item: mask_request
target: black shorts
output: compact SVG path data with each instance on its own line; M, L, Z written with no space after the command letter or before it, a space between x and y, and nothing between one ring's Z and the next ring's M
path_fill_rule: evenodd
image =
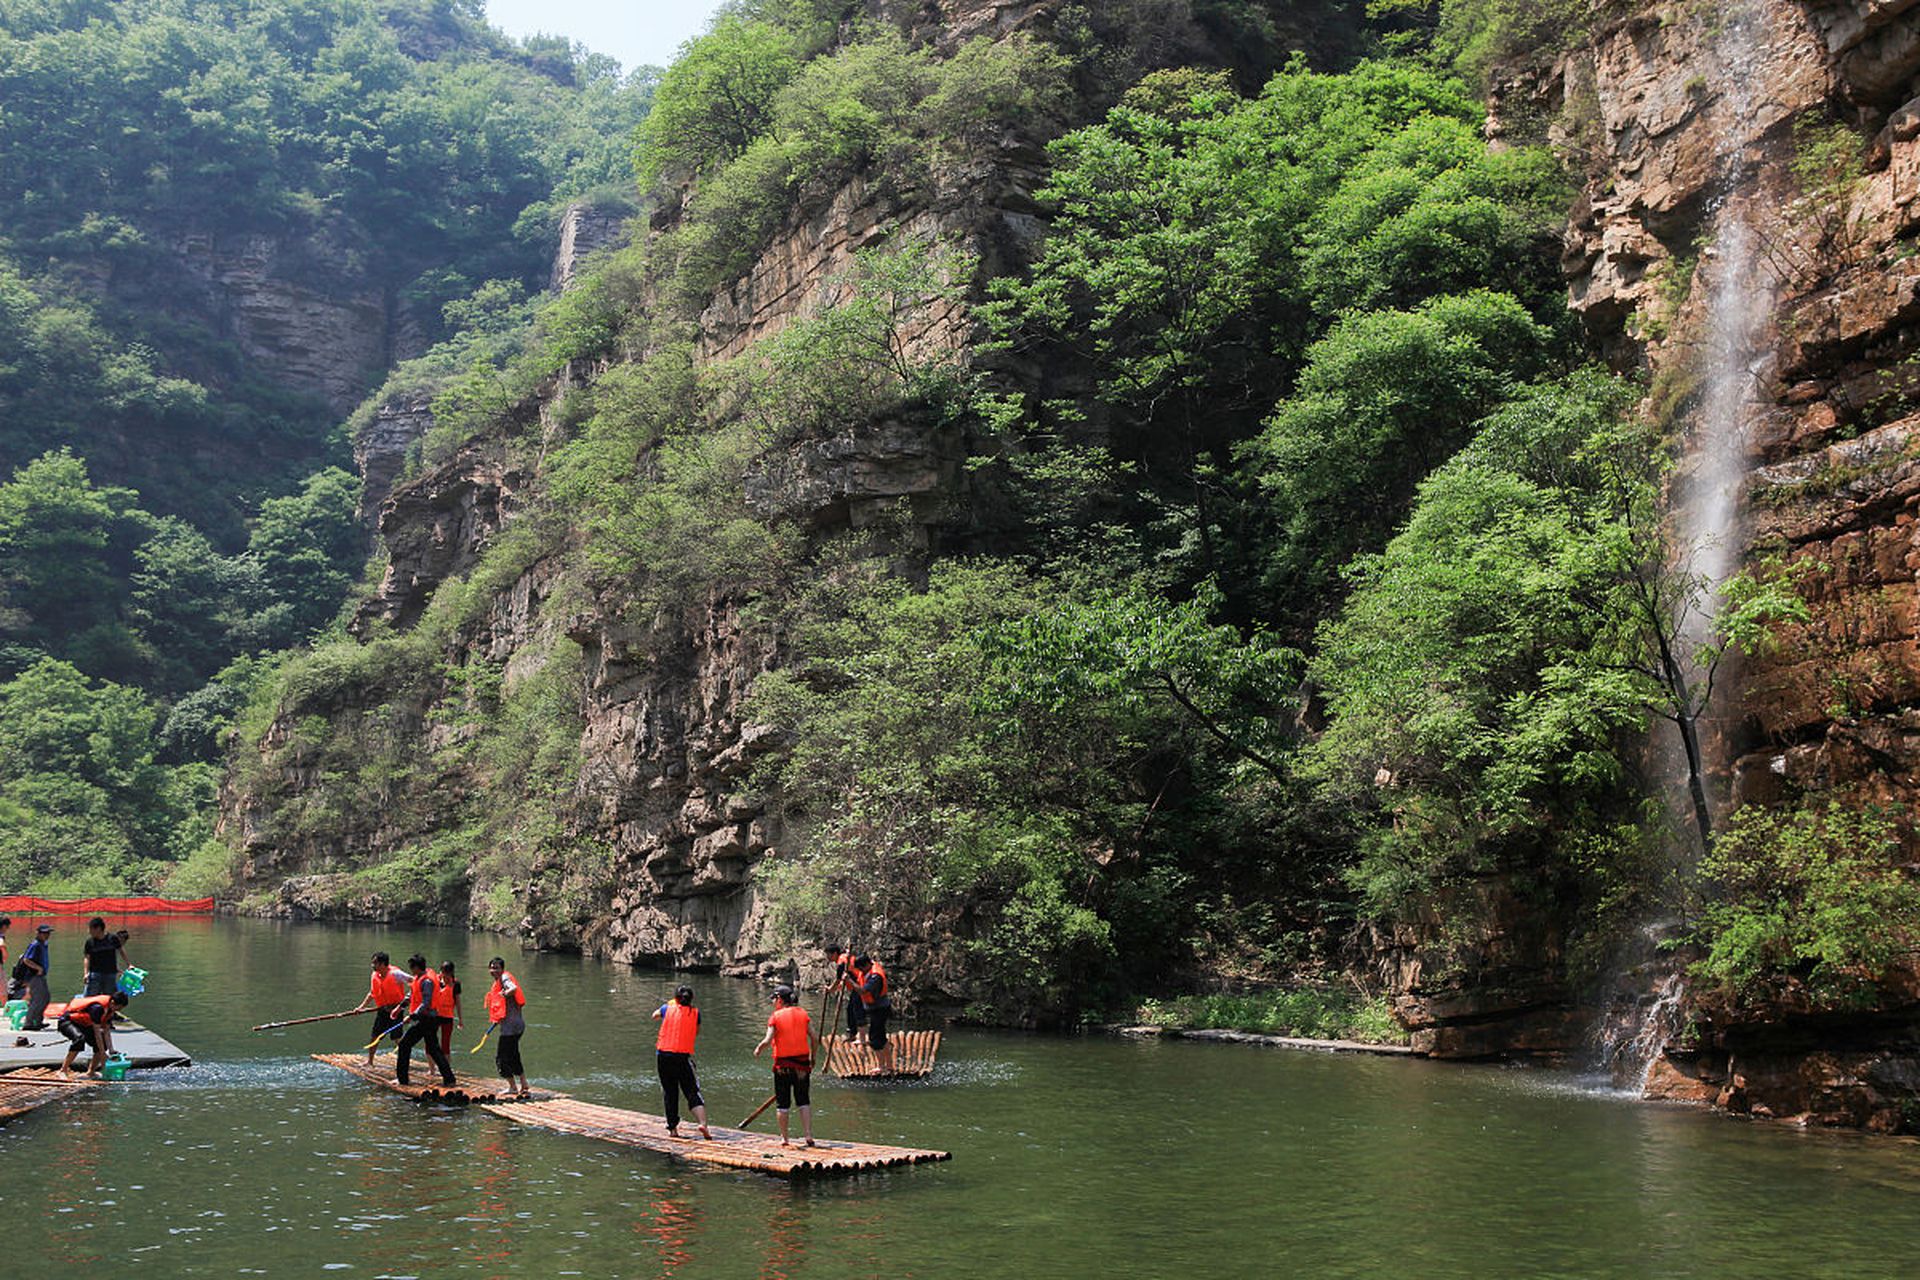
M404 1003L397 1003L392 1006L376 1009L371 1040L377 1041L401 1021L401 1012L404 1007Z
M57 1030L71 1042L77 1049L91 1049L95 1047L94 1029L89 1025L78 1024L62 1017L57 1024Z
M875 1051L884 1049L887 1044L887 1025L891 1015L890 1006L873 1006L868 1009L868 1045Z
M777 1111L789 1111L793 1105L810 1106L810 1068L776 1067L773 1074Z
M502 1034L498 1039L495 1058L497 1071L503 1078L524 1077L525 1073L519 1049L522 1032L511 1035Z

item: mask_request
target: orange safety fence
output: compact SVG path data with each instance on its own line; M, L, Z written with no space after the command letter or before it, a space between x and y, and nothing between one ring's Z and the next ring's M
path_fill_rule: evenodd
M154 897L103 897L68 900L22 895L0 895L0 913L18 913L23 915L128 914L160 914L164 915L211 914L215 909L215 900L211 897L195 899L170 899Z

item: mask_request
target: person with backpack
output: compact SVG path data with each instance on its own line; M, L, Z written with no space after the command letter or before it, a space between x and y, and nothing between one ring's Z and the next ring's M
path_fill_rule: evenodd
M678 1137L680 1094L684 1096L696 1119L701 1137L711 1139L705 1108L694 1067L693 1055L700 1024L700 1011L694 1006L694 994L691 986L681 985L676 989L673 1000L661 1005L652 1016L661 1023L656 1041L656 1069L664 1095L664 1113L669 1137Z
M42 924L36 927L34 940L28 945L14 971L20 975L25 987L27 1004L26 1016L22 1026L24 1030L43 1030L45 1025L44 1014L50 999L49 977L50 967L49 943L53 926Z
M526 1027L523 1012L526 1001L525 993L505 966L503 958L497 956L488 961L492 983L485 997L486 1010L491 1024L497 1028L499 1035L495 1058L497 1071L505 1081L512 1096L523 1099L530 1096L530 1089L518 1048ZM516 1076L519 1082L518 1089L513 1091Z

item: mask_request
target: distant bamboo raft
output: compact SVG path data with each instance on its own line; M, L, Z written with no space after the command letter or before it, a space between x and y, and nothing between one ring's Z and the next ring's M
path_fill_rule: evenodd
M941 1037L938 1031L909 1031L888 1034L888 1041L893 1053L893 1071L881 1072L875 1053L867 1046L849 1043L845 1038L831 1037L826 1042L828 1065L833 1074L852 1079L906 1079L923 1078L932 1073Z
M711 1125L713 1140L699 1139L694 1123L686 1121L681 1138L670 1137L661 1117L579 1101L565 1094L539 1090L527 1101L508 1101L502 1094L503 1085L458 1075L454 1086L443 1086L432 1070L412 1075L415 1082L403 1087L394 1079L390 1062L378 1061L369 1069L363 1056L352 1054L315 1054L314 1059L386 1089L423 1102L475 1105L491 1114L526 1125L643 1148L698 1162L751 1170L785 1178L842 1174L951 1159L947 1152L825 1140L813 1148L780 1146L776 1137Z
M0 1075L0 1122L13 1119L47 1103L74 1096L78 1092L98 1086L100 1081L81 1078L65 1080L52 1068L29 1068Z
M785 1178L840 1175L951 1159L947 1152L818 1139L815 1148L802 1147L796 1132L792 1147L782 1147L776 1137L711 1125L712 1139L701 1139L693 1122L683 1121L681 1138L670 1137L661 1117L583 1102L560 1094L548 1100L482 1105L486 1112L526 1125L643 1148L694 1161L755 1171Z

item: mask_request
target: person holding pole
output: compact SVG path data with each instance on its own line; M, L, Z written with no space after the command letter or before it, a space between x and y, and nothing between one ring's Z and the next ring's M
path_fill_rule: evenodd
M492 982L484 999L490 1023L499 1033L495 1058L497 1070L514 1096L523 1099L530 1096L530 1089L520 1056L519 1045L526 1026L523 1013L526 997L513 975L506 970L503 958L497 956L488 961ZM513 1083L517 1076L519 1084L516 1092Z
M421 1044L433 1065L439 1070L443 1086L450 1087L457 1082L446 1054L441 1048L439 1033L441 1020L453 1016L452 992L437 981L430 972L425 957L416 953L407 961L413 977L409 1007L410 1026L402 1038L397 1050L396 1079L401 1086L409 1085L411 1052L415 1044Z
M682 1092L694 1115L703 1139L711 1139L704 1100L700 1092L692 1058L700 1023L700 1012L694 1005L694 994L690 986L681 985L676 990L673 1000L662 1005L652 1016L661 1024L656 1042L656 1069L664 1094L665 1119L669 1136L678 1138L679 1102Z
M827 959L834 968L826 989L829 992L843 993L846 1005L847 1039L849 1044L864 1043L867 1023L865 1004L856 994L860 984L854 972L854 953L849 949L836 945L827 945L826 950ZM822 1035L828 1034L830 1028L822 1027Z
M373 1033L367 1053L367 1064L371 1067L380 1040L401 1021L402 1006L407 1002L407 987L400 974L392 968L388 953L380 951L372 955L372 975L368 994L353 1012L361 1012L371 1008L375 1010Z
M865 1007L868 1024L867 1042L876 1059L877 1069L885 1075L893 1071L892 1049L887 1037L887 1027L892 1011L889 980L884 967L865 954L855 957L854 972L857 980L859 1000Z
M775 1008L768 1021L766 1033L753 1050L755 1058L771 1044L773 1049L773 1070L777 1119L783 1147L791 1146L789 1131L789 1111L795 1105L799 1107L805 1147L816 1147L811 1130L810 1077L812 1063L811 1022L792 987L781 985L773 993Z

